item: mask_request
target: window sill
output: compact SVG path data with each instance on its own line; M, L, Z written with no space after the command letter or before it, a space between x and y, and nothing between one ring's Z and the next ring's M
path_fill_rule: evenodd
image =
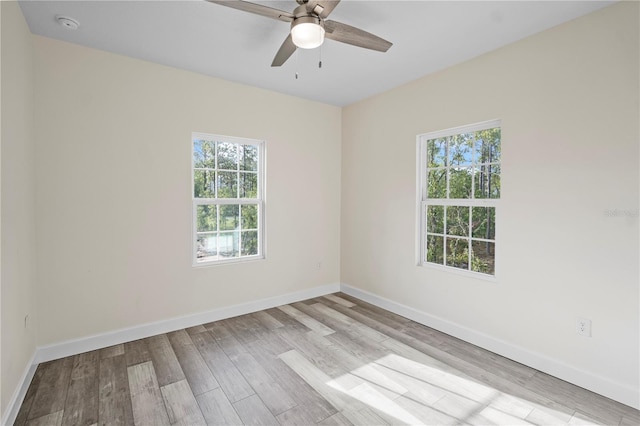
M235 264L244 263L254 262L258 261L265 260L265 255L259 255L257 256L249 256L238 258L233 258L221 260L193 263L191 267L198 268L202 268L218 266Z
M417 265L419 267L441 271L447 273L464 276L466 277L489 282L498 283L498 280L495 275L491 275L450 267L424 262Z

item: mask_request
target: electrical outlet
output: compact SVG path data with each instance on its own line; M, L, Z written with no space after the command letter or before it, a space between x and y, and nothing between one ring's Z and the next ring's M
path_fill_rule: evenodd
M591 337L591 319L579 318L576 321L576 333L587 337Z

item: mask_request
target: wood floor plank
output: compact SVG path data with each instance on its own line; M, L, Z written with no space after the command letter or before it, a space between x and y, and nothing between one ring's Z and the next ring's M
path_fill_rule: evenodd
M326 317L334 320L339 324L343 325L345 330L352 330L375 342L379 342L387 339L388 336L360 322L355 320L348 316L343 314L332 308L320 303L311 305L311 307L319 312ZM308 311L307 313L311 315Z
M388 368L377 363L376 366L382 373L407 390L403 395L420 403L430 405L436 402L448 394L440 387L414 377L406 372L400 371L392 368Z
M339 297L343 298L355 304L352 310L364 313L364 314L373 318L383 319L384 324L388 321L392 324L402 324L413 323L413 321L407 318L384 309L377 306L343 293L338 293Z
M227 325L222 322L217 322L209 325L208 329L227 356L237 355L246 351L245 347L241 344ZM254 341L252 337L249 341Z
M170 423L173 425L194 426L201 425L207 425L204 417L187 381L181 380L161 387L161 391L167 411Z
M338 331L335 333L324 337L330 342L341 347L350 354L363 362L370 362L388 354L388 350L381 346L377 343L373 342L368 339L346 334L342 331Z
M166 334L163 334L151 337L146 339L156 375L160 387L185 379L184 373Z
M222 388L230 402L233 403L254 394L254 390L247 382L218 344L209 332L192 335L191 337L196 347L201 354L207 365Z
M479 402L451 392L447 391L445 396L441 398L436 402L432 404L426 404L441 413L458 419L463 422L481 412L487 405L485 401Z
M258 342L247 346L249 351L256 360L280 385L282 388L287 390L298 406L305 407L309 417L313 418L315 423L320 421L336 413L337 409L325 399L314 389L274 354L264 350L264 347Z
M326 350L327 346L332 344L322 336L317 335L314 331L301 332L284 329L281 330L277 330L277 334L297 351L308 359L318 368L326 374L334 377L346 373L347 367L337 358L333 352Z
M466 421L472 424L486 424L509 425L529 425L531 424L524 420L503 412L492 407L488 406L483 409L482 411L467 418Z
M43 371L28 417L29 419L33 419L64 410L65 403L73 364L73 357L67 357L61 359L49 362L42 365Z
M390 339L382 343L386 346L393 350L396 354L377 361L388 368L395 369L418 379L432 384L450 392L454 392L466 397L475 401L484 401L494 397L499 393L495 389L475 381L469 377L434 359L425 355L410 347L399 342Z
M356 304L341 297L334 294L324 295L323 297L332 302L343 306L349 308L356 306Z
M100 360L99 369L99 395L98 418L100 424L117 425L130 425L134 423L125 357L123 353L122 355L104 358Z
M315 331L321 335L326 335L334 333L334 330L333 330L322 323L290 305L284 305L277 308L282 311L296 320L310 329L310 330Z
M193 392L196 396L219 387L219 384L207 366L202 356L185 330L179 330L179 331L168 333L168 337L175 354L185 376Z
M143 363L133 365L127 368L128 377L132 403L132 408L135 425L169 425L170 423L152 362L148 361Z
M348 409L358 411L367 407L357 400L349 396L343 387L338 382L340 378L334 378L326 374L307 359L296 350L292 350L279 356L284 362L336 408L341 411Z
M256 395L252 395L234 403L233 405L244 425L269 426L279 426L279 423L260 398Z
M281 426L287 426L314 425L318 422L310 415L308 410L303 406L296 405L296 406L276 416L276 418Z
M151 356L146 339L140 339L134 341L125 343L124 347L127 366L129 366L146 362L151 361Z
M100 359L102 359L119 355L124 355L124 344L119 344L104 348L100 350Z
M556 399L565 401L578 411L584 413L590 417L599 421L605 424L615 424L620 422L624 414L625 410L623 405L607 399L585 389L576 386L557 378L538 372L526 383L528 387L541 391L546 388L546 393Z
M214 426L239 425L243 423L221 388L218 388L195 397L207 424Z
M348 420L342 413L337 413L317 423L320 426L351 426L354 424Z
M268 313L264 311L260 311L252 314L252 316L258 320L262 325L268 329L272 330L274 329L283 327L284 325L279 321Z
M566 413L538 406L532 410L525 420L530 423L536 425L542 426L551 425L565 425L569 422L572 417L572 413ZM637 423L633 424L637 426Z
M635 419L633 419L629 417L623 416L620 423L620 426L636 426L640 424L640 422Z
M206 330L206 328L202 325L198 325L196 326L190 327L186 329L186 332L189 334L195 334L203 332L207 331Z
M263 328L259 321L254 318L250 315L243 315L221 321L218 325L226 326L238 342L242 345L253 342L259 337L256 333L257 330Z
M374 410L368 407L357 410L348 408L342 411L342 413L348 420L348 421L357 426L380 426L403 424L399 422L387 422L374 412Z
M71 374L71 378L67 394L62 422L66 425L90 425L98 422L98 410L99 388L98 366L100 351L91 351L74 356L74 362Z
M43 416L28 421L27 426L61 426L63 417L63 410L62 410Z
M448 415L437 409L416 401L412 398L403 396L394 401L400 409L407 413L410 413L418 419L417 423L413 424L434 425L458 425L462 423L461 420L452 416Z
M291 409L297 405L288 392L283 389L277 381L248 353L241 353L230 358L232 361L264 403L274 415L277 415Z

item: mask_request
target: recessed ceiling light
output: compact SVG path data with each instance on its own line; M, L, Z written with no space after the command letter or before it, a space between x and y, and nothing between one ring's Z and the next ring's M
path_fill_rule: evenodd
M56 16L56 20L59 24L68 29L72 30L76 30L79 26L79 22L76 20L72 18L64 16Z

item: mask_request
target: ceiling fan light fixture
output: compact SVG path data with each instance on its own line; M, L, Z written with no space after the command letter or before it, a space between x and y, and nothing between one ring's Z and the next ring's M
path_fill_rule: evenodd
M292 23L291 34L293 43L299 48L310 49L318 47L324 42L325 30L319 18L311 16L296 18Z

